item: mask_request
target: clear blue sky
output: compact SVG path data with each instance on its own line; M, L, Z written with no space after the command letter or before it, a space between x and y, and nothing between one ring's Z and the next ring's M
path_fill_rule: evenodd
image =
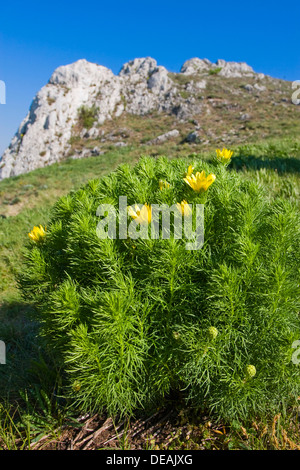
M0 105L0 155L8 144L27 112L34 95L48 81L55 67L73 62L81 58L106 66L117 74L123 63L136 57L152 56L161 65L174 72L179 71L183 62L192 57L207 58L214 62L219 58L231 61L245 61L258 72L293 81L300 78L300 6L299 1L287 1L283 2L256 0L250 2L236 1L157 0L147 1L140 0L82 1L23 1L1 2L0 13L0 80L5 81L7 89L6 105Z

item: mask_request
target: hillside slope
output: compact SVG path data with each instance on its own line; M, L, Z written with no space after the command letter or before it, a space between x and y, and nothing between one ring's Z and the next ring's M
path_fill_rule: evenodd
M256 73L247 64L218 60L215 64L206 59L190 59L184 63L179 73L170 73L165 67L159 66L153 58L137 58L123 65L117 76L105 67L82 60L55 70L49 81L37 94L32 103L29 111L2 157L0 164L0 179L24 173L70 157L79 158L101 154L118 147L148 145L149 153L156 154L156 147L166 142L170 145L185 146L197 151L216 146L228 145L286 135L293 136L299 134L299 107L291 103L291 83Z

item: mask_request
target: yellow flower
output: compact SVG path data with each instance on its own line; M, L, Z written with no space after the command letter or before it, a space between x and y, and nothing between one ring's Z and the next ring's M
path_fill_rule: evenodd
M33 229L28 235L30 239L36 242L40 242L41 241L45 238L46 234L46 227L45 229L40 225L39 227L35 226L34 227Z
M193 165L189 165L186 175L187 176L191 176L193 172L194 168L194 167L191 166Z
M233 151L223 148L222 151L219 149L216 150L218 160L227 163L225 162L229 162L233 154Z
M184 180L194 191L199 193L200 192L207 191L208 187L215 181L216 177L214 174L209 174L206 178L204 169L201 173L197 171L196 175L193 174L184 178Z
M136 222L137 223L143 224L147 224L151 222L152 214L152 208L146 204L144 204L141 209L136 203L133 209L130 205L128 208L128 213Z
M159 186L160 190L163 190L164 188L168 189L170 188L170 184L166 181L160 180L159 182Z
M189 206L187 201L185 200L184 199L181 203L177 203L177 207L179 211L182 215L189 216L191 215L192 211L192 210Z

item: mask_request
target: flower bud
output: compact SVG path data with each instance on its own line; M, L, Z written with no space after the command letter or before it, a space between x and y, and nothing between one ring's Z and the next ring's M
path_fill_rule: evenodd
M254 365L248 365L245 369L245 373L246 379L248 379L253 378L256 374L256 369Z
M81 388L81 385L79 381L77 380L73 383L72 388L74 392L78 392Z
M212 340L216 339L216 338L218 334L218 329L215 327L212 326L208 328L208 334L210 339Z

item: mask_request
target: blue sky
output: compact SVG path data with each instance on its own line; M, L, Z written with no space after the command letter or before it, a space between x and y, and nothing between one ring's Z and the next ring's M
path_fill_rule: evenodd
M150 56L171 71L178 72L185 61L193 57L207 58L214 62L218 59L247 62L255 71L292 81L300 78L300 30L299 26L300 6L298 1L276 2L257 0L251 2L229 1L153 0L148 2L131 0L71 2L53 0L49 2L16 0L12 2L1 2L0 13L0 79L6 82L6 105L0 105L0 155L7 146L25 115L35 94L48 81L55 67L73 62L81 58L107 66L116 74L124 63L136 57Z

